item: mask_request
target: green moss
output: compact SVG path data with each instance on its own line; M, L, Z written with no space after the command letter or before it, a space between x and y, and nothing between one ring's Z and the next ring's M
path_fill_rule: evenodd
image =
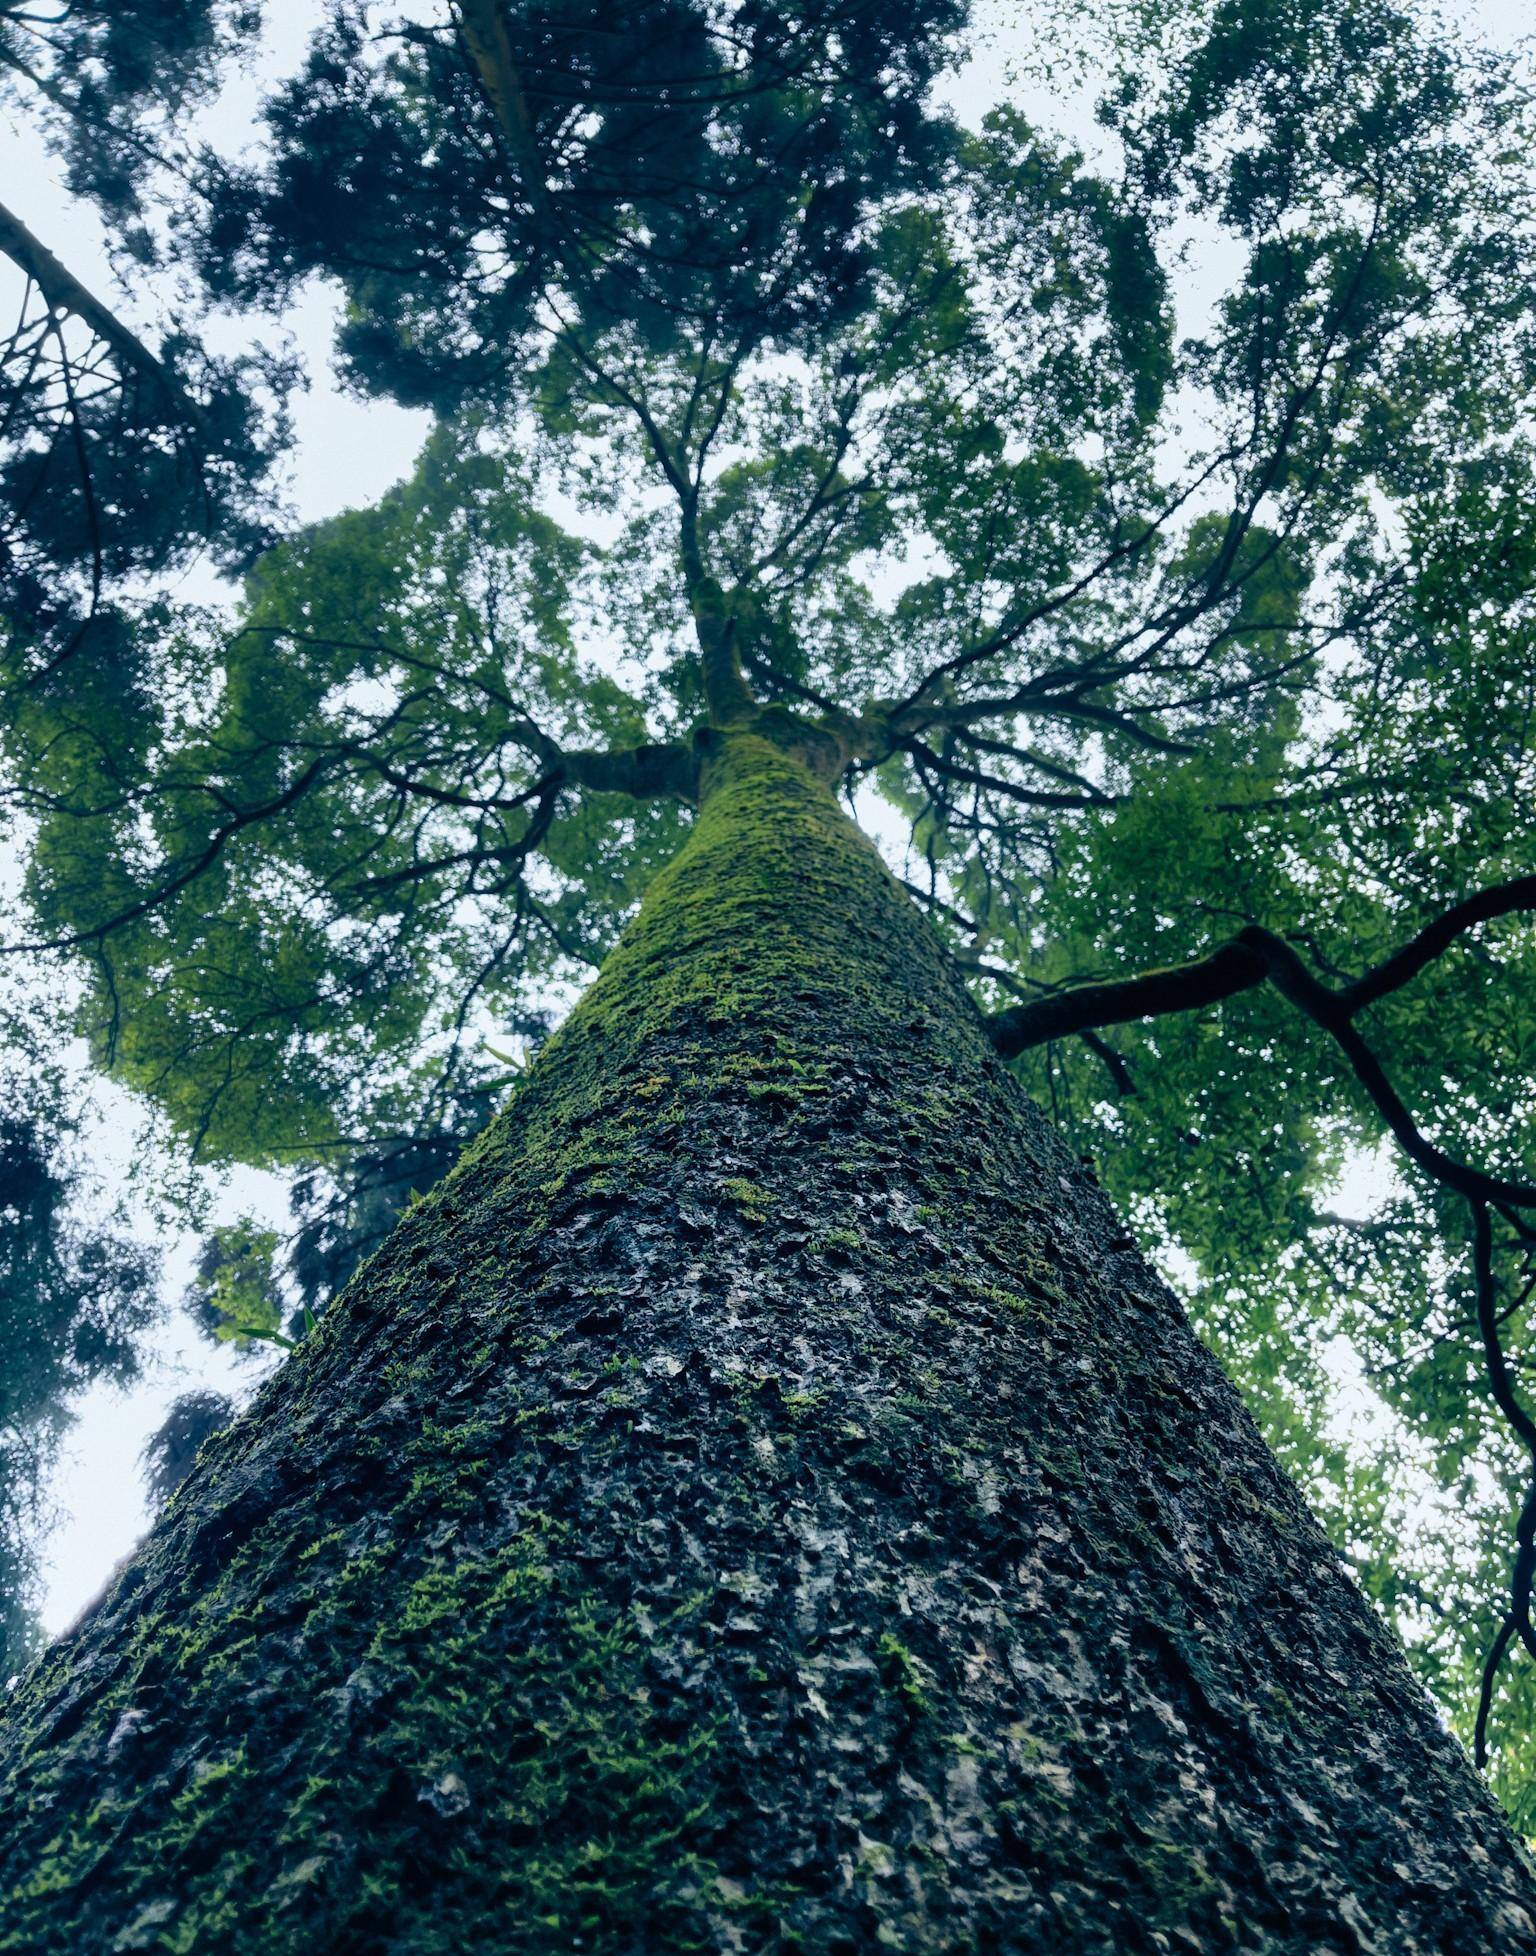
M1128 1299L1074 1252L1075 1198L983 1047L972 1011L934 939L817 780L760 734L713 741L698 822L596 983L449 1182L426 1199L264 1396L260 1419L221 1438L104 1609L15 1696L13 1832L0 1950L109 1949L162 1896L175 1910L141 1926L161 1950L300 1956L317 1949L623 1956L638 1950L1098 1948L1109 1918L1234 1942L1192 1840L1220 1797L1224 1881L1245 1878L1299 1796L1334 1818L1354 1811L1304 1766L1352 1674L1350 1591L1291 1630L1332 1567L1235 1419L1211 1438L1221 1400L1172 1314ZM1178 1626L1184 1592L1243 1626L1224 1674ZM1354 1799L1356 1748L1334 1740L1337 1783ZM1185 1490L1195 1481L1220 1552L1209 1555ZM1385 1804L1363 1874L1389 1864Z
M733 1177L722 1180L719 1185L721 1193L744 1215L751 1221L760 1222L766 1219L776 1199L771 1192L745 1178Z
M809 1246L813 1254L824 1256L834 1252L856 1253L864 1240L857 1232L849 1229L835 1228L821 1232L812 1238Z
M925 1715L931 1710L920 1664L911 1651L892 1633L886 1632L878 1639L877 1654L882 1676L888 1688L897 1694L912 1713Z
M714 1094L738 1090L751 1103L796 1119L826 1092L827 1055L817 1039L784 1027L778 1006L798 992L845 997L850 1011L891 1018L893 1037L912 1038L900 1001L914 982L961 1005L961 991L921 918L894 898L886 868L821 785L792 757L755 732L716 736L702 772L702 808L685 847L648 892L639 917L524 1083L508 1120L489 1129L428 1207L450 1198L461 1178L483 1175L517 1133L519 1184L538 1193L522 1220L530 1234L579 1187L598 1195L622 1187L672 1099L687 1093L690 1072ZM927 1050L941 1060L947 1039L973 1067L981 1049L967 1005L959 1012L925 1018ZM725 1193L750 1220L766 1213L765 1193L744 1178L732 1177ZM937 1093L926 1097L913 1119L940 1125L954 1117L954 1102ZM671 1052L667 1071L655 1064L660 1050Z

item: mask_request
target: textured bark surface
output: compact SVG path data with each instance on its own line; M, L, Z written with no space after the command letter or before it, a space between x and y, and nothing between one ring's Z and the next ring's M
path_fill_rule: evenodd
M1098 1195L992 1057L935 941L822 788L768 743L718 736L700 823L598 982L462 1170L413 1213L237 1429L222 1437L98 1607L25 1681L6 1715L0 1800L0 1947L8 1951L670 1951L1437 1952L1536 1950L1536 1902L1522 1853L1215 1367Z

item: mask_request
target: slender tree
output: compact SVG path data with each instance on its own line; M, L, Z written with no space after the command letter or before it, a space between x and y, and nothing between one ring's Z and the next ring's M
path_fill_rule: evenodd
M206 0L147 5L140 0L37 6L26 0L0 3L0 105L49 144L71 191L102 218L121 280L94 290L6 193L0 205L0 298L11 323L0 339L0 722L27 711L29 695L127 704L143 678L146 579L210 549L227 563L245 562L274 529L268 495L256 499L281 422L282 362L254 356L232 361L209 355L191 329L190 308L159 305L160 331L142 331L143 283L128 301L133 275L163 268L163 187L189 183L186 119L218 88L226 60L255 35L257 11ZM136 1337L153 1313L153 1257L123 1236L121 1216L88 1221L96 1196L79 1155L79 1118L46 1000L55 971L41 975L29 1002L8 970L2 1015L7 1096L0 1234L7 1271L0 1369L0 1672L9 1675L39 1639L32 1609L43 1489L76 1392L96 1378L133 1376ZM6 828L7 859L24 852L26 823ZM61 690L58 673L67 661L77 668Z
M0 1117L0 1556L0 1679L9 1680L43 1644L36 1611L38 1586L37 1541L48 1512L47 1486L63 1437L74 1420L72 1401L90 1384L127 1381L138 1373L141 1336L158 1313L157 1258L131 1234L120 1208L103 1199L81 1145L82 1116L48 1038L7 1001L3 1071L5 1112Z
M16 786L39 825L31 891L45 939L90 957L98 1049L207 1155L324 1166L439 1135L506 1070L495 1030L586 959L603 971L445 1180L411 1209L238 1425L212 1440L137 1557L14 1698L4 1733L6 1945L195 1949L1429 1950L1536 1947L1536 1903L1522 1850L1228 1382L1017 1071L1203 1280L1200 1311L1353 1552L1388 1479L1346 1480L1322 1426L1325 1337L1351 1336L1395 1407L1489 1523L1472 1613L1401 1563L1361 1560L1384 1600L1447 1610L1429 1664L1480 1750L1519 1726L1529 1674L1535 1434L1520 1373L1536 1159L1529 1123L1531 192L1514 82L1381 3L1177 9L1104 52L1111 161L1096 167L1006 110L962 134L927 99L960 24L951 7L460 6L423 21L340 7L271 113L267 158L211 189L202 272L225 295L272 304L313 271L341 281L352 377L442 417L414 478L263 560L237 620L168 616L131 716L78 688L31 700L15 725ZM1388 1137L1404 1193L1380 1218L1327 1213L1323 1193L1348 1148ZM910 822L905 890L839 803ZM1179 320L1169 270L1194 239L1225 284Z

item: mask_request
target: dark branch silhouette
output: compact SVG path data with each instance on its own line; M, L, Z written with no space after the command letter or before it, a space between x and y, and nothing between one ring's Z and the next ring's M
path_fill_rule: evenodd
M1536 876L1523 876L1485 888L1442 912L1401 948L1350 984L1332 989L1314 977L1292 945L1274 933L1252 924L1205 958L1119 980L1074 986L1013 1005L984 1019L995 1049L1008 1058L1068 1035L1091 1036L1097 1028L1203 1008L1268 982L1338 1043L1360 1083L1404 1152L1432 1181L1466 1197L1472 1214L1477 1320L1491 1396L1510 1429L1531 1457L1533 1473L1517 1524L1509 1606L1483 1664L1473 1750L1479 1766L1487 1763L1487 1727L1498 1671L1515 1637L1536 1657L1536 1631L1531 1614L1533 1580L1536 1576L1536 1422L1517 1396L1500 1336L1489 1205L1497 1205L1526 1243L1532 1239L1529 1227L1515 1212L1536 1207L1536 1187L1490 1175L1449 1155L1425 1137L1354 1022L1358 1013L1409 983L1468 930L1499 917L1536 910Z

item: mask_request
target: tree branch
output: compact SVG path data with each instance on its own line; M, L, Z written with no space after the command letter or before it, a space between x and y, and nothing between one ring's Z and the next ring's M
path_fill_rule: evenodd
M473 64L501 136L532 209L539 217L548 217L551 201L507 26L499 0L458 0L457 9L461 38Z
M1446 949L1456 936L1478 923L1521 910L1536 909L1536 874L1518 878L1484 889L1447 910L1388 959L1374 967L1342 993L1352 1014L1404 984Z
M1316 978L1290 943L1260 926L1248 926L1213 954L1183 966L1146 972L1124 980L1082 985L1015 1005L983 1021L997 1051L1012 1056L1069 1033L1091 1037L1093 1028L1198 1008L1268 982L1335 1040L1404 1152L1434 1181L1467 1197L1472 1216L1477 1320L1487 1378L1495 1405L1531 1459L1532 1474L1517 1522L1509 1604L1483 1662L1474 1731L1474 1756L1479 1768L1487 1765L1487 1731L1497 1677L1514 1638L1536 1657L1531 1595L1536 1577L1536 1419L1520 1401L1502 1345L1489 1205L1496 1205L1526 1243L1533 1234L1517 1211L1536 1207L1536 1186L1510 1182L1453 1159L1422 1133L1354 1022L1359 1012L1407 984L1469 928L1498 917L1536 909L1536 876L1524 876L1488 887L1446 910L1398 950L1352 983L1331 989Z
M1474 1736L1474 1756L1479 1768L1487 1764L1487 1728L1496 1678L1512 1637L1518 1635L1526 1650L1536 1656L1536 1634L1531 1617L1532 1584L1536 1571L1536 1475L1533 1471L1516 1528L1516 1550L1512 1567L1510 1605L1486 1658L1482 1674ZM1525 1447L1536 1470L1536 1424L1515 1393L1501 1341L1492 1258L1492 1228L1486 1203L1473 1201L1472 1210L1478 1324L1490 1386L1496 1405Z
M1182 966L1150 971L1127 979L1079 986L984 1017L984 1024L995 1049L1007 1058L1070 1033L1204 1007L1268 981L1338 1043L1359 1081L1406 1154L1432 1178L1475 1202L1536 1207L1536 1187L1488 1175L1451 1157L1424 1136L1353 1021L1356 1012L1406 983L1474 922L1536 907L1536 878L1521 878L1489 888L1451 909L1356 984L1335 990L1315 979L1291 944L1263 927L1251 924L1211 955Z
M1074 986L1006 1008L983 1019L989 1038L1000 1055L1012 1058L1039 1045L1084 1031L1205 1007L1262 983L1269 973L1266 962L1256 950L1236 939L1206 957L1181 966L1153 969L1129 978Z
M125 366L153 381L182 419L195 426L201 419L197 406L186 395L173 374L115 314L88 290L12 211L0 203L0 250L34 282L50 307L74 315L112 349Z
M638 799L674 798L685 802L695 800L698 787L698 767L695 755L681 744L642 744L626 750L577 750L564 754L559 765L564 783L597 791L627 794Z

